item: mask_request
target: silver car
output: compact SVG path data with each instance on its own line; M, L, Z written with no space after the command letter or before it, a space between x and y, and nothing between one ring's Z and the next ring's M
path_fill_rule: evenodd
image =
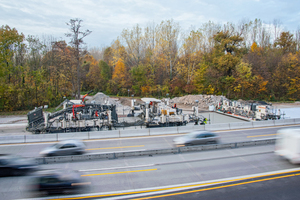
M86 148L84 143L78 140L64 140L66 141L62 141L55 144L46 148L39 153L43 156L60 156L73 155L77 155L82 154L85 152L85 148Z
M214 133L213 133L206 131L196 131L183 135L185 136L175 138L173 141L176 146L179 145L183 145L187 146L196 145L211 144L215 144L219 143L220 137Z

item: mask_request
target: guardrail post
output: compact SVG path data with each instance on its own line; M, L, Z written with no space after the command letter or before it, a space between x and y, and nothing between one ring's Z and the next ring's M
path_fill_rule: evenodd
M235 143L235 148L238 148L237 143Z
M24 143L26 143L26 135L24 135Z
M178 147L178 154L182 153L181 152L180 147Z
M120 129L119 131L119 139L120 137Z
M58 132L56 135L56 139L58 142Z

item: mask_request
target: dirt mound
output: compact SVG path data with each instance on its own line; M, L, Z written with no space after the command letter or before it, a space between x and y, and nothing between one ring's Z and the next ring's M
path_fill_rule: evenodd
M132 98L128 97L130 98L122 97L121 97L120 96L119 101L123 106L131 106L131 102ZM140 99L136 99L135 97L135 105L143 104L144 102Z

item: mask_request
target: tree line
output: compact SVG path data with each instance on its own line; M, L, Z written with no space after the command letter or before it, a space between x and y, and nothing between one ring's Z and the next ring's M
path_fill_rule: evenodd
M41 38L30 35L26 37L15 28L3 25L0 29L0 111L26 110L46 104L53 107L62 102L65 97L70 98L79 97L81 91L101 91L108 95L128 96L127 95L160 97L179 96L189 94L206 94L223 95L231 99L252 99L272 101L294 101L300 99L300 57L299 53L300 41L300 29L294 32L284 31L279 20L275 20L268 25L257 19L253 21L247 20L242 21L237 24L229 23L223 25L210 22L205 23L198 27L185 31L173 20L165 20L158 24L151 23L143 28L138 24L131 28L124 29L118 37L108 46L100 48L96 47L89 50L82 48L83 38L92 32L88 30L84 31L80 30L82 20L74 19L67 24L72 32L65 35L71 37L71 41L57 40L50 36Z

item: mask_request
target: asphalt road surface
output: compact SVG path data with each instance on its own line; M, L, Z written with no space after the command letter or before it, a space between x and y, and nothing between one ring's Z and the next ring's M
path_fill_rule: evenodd
M129 199L135 198L137 199L144 198L143 194L149 192L154 197L158 195L170 193L170 189L186 190L189 191L189 187L206 186L223 181L222 185L228 185L243 182L245 183L236 186L243 188L250 194L251 188L253 184L246 184L247 182L259 179L265 179L264 174L277 174L282 170L288 170L292 171L299 170L299 166L290 164L290 163L274 154L274 145L267 145L265 146L241 148L237 149L217 150L182 154L168 155L161 155L150 157L139 157L119 159L83 162L63 163L44 165L40 165L40 170L49 169L69 169L78 170L82 175L85 180L91 183L80 195L80 199L88 199L109 198L116 199L120 198ZM78 195L60 195L45 197L41 197L36 193L30 192L30 188L31 176L25 177L6 177L0 179L0 193L3 200L10 199L62 199L70 197L73 199L79 199ZM287 179L280 178L272 180L275 186L267 188L269 193L278 192L277 184L284 184L288 187L293 188L296 180L299 180L299 176L295 174L295 178L291 182ZM211 189L225 194L228 190L234 190L235 194L228 193L223 199L232 199L230 195L238 195L242 193L242 190L235 190L235 186L228 186L229 187ZM201 191L197 191L186 194L192 198L197 198ZM287 191L284 195L293 197L296 192L291 194ZM262 184L270 183L265 180L254 184ZM180 193L171 198L182 198ZM206 199L210 199L209 195L213 195L205 192ZM251 177L244 180L240 179L246 176ZM141 195L131 197L130 195ZM214 195L210 198L214 200Z
M177 135L161 136L140 137L130 138L101 139L97 140L87 140L85 141L87 153L105 153L109 152L130 151L137 150L156 149L169 148L174 147L173 140L176 136L177 137L183 134L175 134ZM265 128L249 129L241 130L219 131L215 131L221 138L221 143L225 143L246 141L260 139L272 138L276 137L276 131L283 127L273 127L271 128ZM14 154L29 157L38 157L41 150L53 144L53 142L46 143L34 143L22 144L0 145L0 152L7 154Z
M39 170L52 169L69 169L78 170L87 181L91 182L90 186L80 193L81 199L88 199L107 198L116 199L121 198L128 199L130 195L140 195L148 191L159 192L170 195L161 197L156 194L146 194L149 196L132 196L132 198L183 198L196 199L200 196L197 195L206 195L204 199L215 199L214 192L209 191L219 191L226 196L222 199L236 199L244 190L246 194L251 194L251 189L261 191L256 184L272 183L275 187L267 187L266 189L270 194L278 192L278 184L283 183L286 189L282 189L285 195L291 199L297 195L294 184L299 180L298 175L293 178L281 178L249 184L243 184L207 190L205 194L201 191L191 192L184 194L173 192L168 190L169 188L178 187L182 190L182 187L227 179L231 180L243 176L257 176L262 173L274 173L280 170L294 170L299 166L291 164L285 160L280 158L274 154L274 145L267 145L263 146L198 152L169 155L157 155L150 157L145 156L141 157L123 158L108 160L98 160L82 162L64 163L41 165ZM99 152L128 151L133 150L167 148L173 146L172 139L179 135L167 136L147 137L86 141L87 151L92 153ZM67 195L63 195L46 197L42 197L30 190L32 179L31 175L22 177L8 177L0 178L0 195L2 200L11 199L33 199L60 199L67 198ZM274 128L265 128L242 130L217 132L221 137L222 143L235 142L256 139L272 138L276 136L276 132L280 127ZM32 157L38 156L39 151L49 145L48 143L33 144L1 145L0 148L1 153L9 153ZM225 193L232 190L237 193ZM239 187L243 189L234 189ZM189 191L189 188L183 188ZM78 199L77 196L72 199ZM253 194L253 198L257 194Z

